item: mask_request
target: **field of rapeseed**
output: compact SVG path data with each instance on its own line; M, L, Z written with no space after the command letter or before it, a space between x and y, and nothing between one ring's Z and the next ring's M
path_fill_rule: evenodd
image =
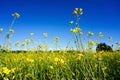
M21 16L17 13L15 13L13 14L14 18L9 28L9 30L6 35L6 41L5 45L0 47L1 48L0 53L0 80L118 80L120 77L119 78L120 72L120 51L110 51L112 52L102 51L96 52L92 50L94 45L100 44L99 43L99 39L103 36L102 32L99 32L97 41L94 41L90 39L91 35L92 37L94 33L92 32L88 32L87 36L88 40L88 46L86 49L82 41L82 37L83 33L80 28L79 23L79 19L83 12L82 8L75 8L75 10L73 12L74 16L76 19L75 24L76 22L74 30L72 28L69 30L73 33L74 39L74 43L75 45L73 49L70 49L67 45L65 50L60 50L58 49L58 45L59 37L57 36L52 39L54 40L56 49L54 50L49 51L47 42L44 43L44 45L42 44L39 45L39 47L34 47L31 49L27 48L27 51L21 50L25 47L30 45L29 44L33 45L34 43L34 38L33 40L34 33L30 33L30 39L26 39L24 42L20 43L19 41L15 42L15 46L18 47L20 44L21 46L21 47L20 51L12 51L10 47L10 39L9 41L10 35L14 33L14 31L12 28L13 25L16 19L20 17ZM69 22L70 26L72 26L74 24L74 20ZM43 33L43 35L46 39L48 35L47 33ZM0 33L1 33L3 29L1 27L0 29ZM117 48L119 50L120 43L119 45L118 43ZM111 37L109 37L109 40L111 40Z
M22 53L24 52L18 53L8 53L0 54L0 79L9 80L116 80L120 78L119 76L120 74L120 52L108 52L92 53L82 54L84 53L76 52L59 51L57 52L53 51L51 52L30 52Z

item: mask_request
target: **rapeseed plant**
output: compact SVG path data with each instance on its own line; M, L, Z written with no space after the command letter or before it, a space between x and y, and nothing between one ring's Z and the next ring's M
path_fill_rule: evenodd
M57 36L53 38L53 41L55 41L56 50L58 50L58 41L61 39Z
M14 17L10 25L8 30L9 30L6 35L5 47L8 48L9 45L7 45L11 42L9 40L11 32L12 33L14 33L14 30L12 28L14 23L17 17L18 19L20 16L20 14L19 13L15 13L11 15Z

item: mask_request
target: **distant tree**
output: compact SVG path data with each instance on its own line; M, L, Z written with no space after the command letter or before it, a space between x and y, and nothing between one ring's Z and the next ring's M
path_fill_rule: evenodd
M111 47L111 46L108 45L104 43L99 43L101 44L98 44L96 48L96 52L102 51L106 51L110 52L113 51Z

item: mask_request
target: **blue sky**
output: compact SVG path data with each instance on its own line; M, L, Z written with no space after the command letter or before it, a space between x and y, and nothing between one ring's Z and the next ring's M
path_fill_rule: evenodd
M52 38L56 36L59 36L60 38L60 42L59 42L63 48L67 43L67 42L72 40L72 32L71 34L69 30L70 30L69 21L73 20L74 18L72 13L73 11L76 7L81 8L83 8L83 14L80 18L80 27L82 30L84 34L83 38L85 38L88 31L90 31L94 32L94 36L91 38L94 40L96 39L98 31L99 32L103 32L104 36L101 40L101 42L104 42L109 43L108 40L108 36L112 36L113 38L113 42L117 42L120 41L119 34L120 36L120 10L119 6L120 0L0 0L0 28L1 26L4 30L3 31L1 35L0 33L0 44L3 44L5 39L5 35L8 29L8 26L10 26L13 16L10 15L16 12L17 12L21 15L20 18L15 21L13 28L15 32L13 36L9 40L13 43L17 41L21 41L20 42L24 41L24 39L29 38L29 33L33 32L35 33L34 37L35 41L43 41L43 33L46 32L49 34L48 39L47 39L49 43L52 43ZM87 40L86 38L84 42ZM75 27L74 25L73 28Z

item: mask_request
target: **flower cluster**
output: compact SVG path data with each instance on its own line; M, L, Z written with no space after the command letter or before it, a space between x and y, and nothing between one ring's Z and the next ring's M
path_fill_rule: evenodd
M18 18L20 17L20 14L16 12L17 13L15 13L11 15L15 17Z
M70 32L76 33L80 31L80 29L81 28L77 27L73 29L70 29Z
M55 41L59 41L59 37L57 36L52 39Z
M64 64L66 62L62 59L60 59L56 57L54 59L55 64L60 63L60 64Z
M78 14L82 15L83 13L83 9L82 8L78 9L80 8L75 8L75 10L73 12L74 15L78 15Z
M94 33L92 32L88 32L87 36L93 36Z
M98 35L99 38L103 37L103 33L101 32L99 32Z

